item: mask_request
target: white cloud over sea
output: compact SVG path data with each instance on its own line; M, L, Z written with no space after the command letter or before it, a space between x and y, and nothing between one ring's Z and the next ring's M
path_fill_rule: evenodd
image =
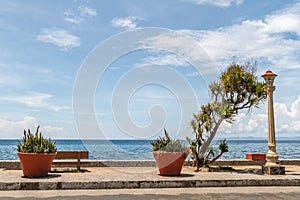
M24 129L29 129L33 132L35 131L37 126L40 125L35 117L27 116L26 116L21 120L16 121L14 120L0 119L0 130L4 130L0 133L1 138L5 138L9 139L10 138L16 138L20 139L22 138ZM62 137L62 136L64 132L64 128L62 127L57 127L49 125L45 125L41 126L40 130L46 138L47 137L52 136L58 137Z
M248 136L259 137L263 137L267 138L268 131L268 127L267 120L268 122L267 109L267 102L258 108L254 109L249 113L241 113L232 124L224 122L220 128L221 136L224 137L230 136L233 137L243 137ZM275 127L276 135L279 137L288 137L299 136L300 128L300 95L292 102L291 106L283 103L274 102ZM247 135L243 134L247 133Z

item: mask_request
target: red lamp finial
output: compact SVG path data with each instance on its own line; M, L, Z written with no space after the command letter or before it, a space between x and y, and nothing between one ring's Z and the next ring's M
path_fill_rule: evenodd
M262 77L269 76L277 76L277 75L273 73L269 68L265 73L265 74L262 75Z

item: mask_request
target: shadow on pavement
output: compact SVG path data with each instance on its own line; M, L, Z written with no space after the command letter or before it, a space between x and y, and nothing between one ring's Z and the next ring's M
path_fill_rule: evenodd
M48 176L38 177L31 177L21 176L22 178L27 179L48 179L61 177L61 175L59 174L49 174Z

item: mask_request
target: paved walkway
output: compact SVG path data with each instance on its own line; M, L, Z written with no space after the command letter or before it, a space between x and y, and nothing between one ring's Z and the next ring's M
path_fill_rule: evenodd
M230 172L193 172L194 168L188 167L184 167L181 175L179 176L167 177L158 175L158 170L154 167L119 167L121 168L111 167L87 168L90 172L80 173L50 173L49 177L41 178L22 178L22 170L8 170L0 169L0 190L46 190L75 189L122 189L145 188L171 188L194 187L224 187L247 186L300 186L300 166L286 166L286 175L264 175L252 173ZM235 165L234 169L245 169L247 166L239 167ZM250 169L257 168L259 171L259 166L249 166Z
M264 199L279 200L299 200L300 192L299 187L263 187L225 187L203 188L183 188L139 189L128 189L94 190L66 190L62 191L52 190L39 190L31 191L27 190L11 191L0 191L0 200L15 200L19 199L26 200L34 200L38 199L49 200L100 200L132 200L136 199L145 200L170 200L168 199L177 200L200 200L198 199L213 200L217 199L228 200L238 199L247 200L260 200Z

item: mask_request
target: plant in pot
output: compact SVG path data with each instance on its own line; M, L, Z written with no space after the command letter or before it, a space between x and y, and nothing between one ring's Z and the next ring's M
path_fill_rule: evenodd
M166 130L165 128L164 131L165 135L164 137L160 137L153 141L151 143L153 150L153 155L156 161L157 165L159 169L160 175L168 175L172 176L176 175L180 175L182 167L189 153L189 150L180 140L176 139L171 139L169 135Z
M24 130L24 135L22 139L17 146L18 156L20 160L23 172L24 177L40 177L47 176L49 171L51 170L51 165L53 160L56 156L56 152L57 150L55 141L51 141L51 139L45 139L40 131L39 133L39 126L37 126L36 131L33 135L28 128L28 131Z

